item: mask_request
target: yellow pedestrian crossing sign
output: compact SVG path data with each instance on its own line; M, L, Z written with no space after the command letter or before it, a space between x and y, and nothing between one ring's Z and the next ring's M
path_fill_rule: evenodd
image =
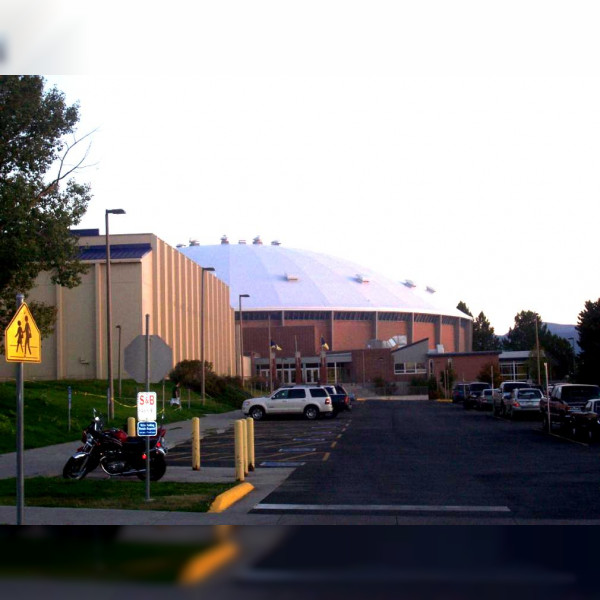
M5 356L7 362L22 362L41 363L41 337L40 332L27 305L23 302L19 307L5 331Z

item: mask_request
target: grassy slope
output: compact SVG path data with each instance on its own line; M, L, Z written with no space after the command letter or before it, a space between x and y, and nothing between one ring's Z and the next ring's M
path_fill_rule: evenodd
M109 423L107 419L106 380L75 381L62 381L26 382L24 394L24 443L25 449L78 440L82 431L90 422L94 407L105 417L105 426L120 427L126 429L127 417L136 417L137 412L136 403L137 392L144 391L144 386L137 384L132 380L123 381L122 388L123 396L115 400L115 419ZM164 396L165 403L164 423L186 420L207 413L216 413L234 410L236 406L208 399L203 406L200 398L193 391L189 396L189 410L187 389L181 392L181 410L177 410L169 406L171 386L166 386ZM0 383L0 453L16 451L16 386L14 381ZM161 418L163 391L162 384L150 386L158 395L159 423ZM68 394L67 389L70 385L72 392L71 423L70 432L68 426Z

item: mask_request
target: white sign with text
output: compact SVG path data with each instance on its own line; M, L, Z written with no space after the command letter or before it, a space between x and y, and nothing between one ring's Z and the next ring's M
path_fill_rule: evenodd
M156 421L157 415L157 396L156 392L139 392L137 395L137 415L138 421Z

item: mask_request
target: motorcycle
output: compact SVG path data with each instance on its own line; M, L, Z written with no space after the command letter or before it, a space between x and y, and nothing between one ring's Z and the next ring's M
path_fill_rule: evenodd
M63 478L80 480L99 466L107 474L112 477L119 476L136 476L142 480L146 480L146 467L147 463L146 446L146 439L142 437L129 437L125 431L116 428L104 429L104 424L101 417L94 408L94 417L90 424L82 433L83 446L79 447L76 453L68 459L63 469ZM160 480L166 471L166 458L167 448L164 441L166 430L162 425L154 437L150 437L150 480L155 481Z

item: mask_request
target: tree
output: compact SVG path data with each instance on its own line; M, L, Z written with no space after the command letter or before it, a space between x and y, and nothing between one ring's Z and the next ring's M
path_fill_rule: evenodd
M477 381L479 381L491 384L492 388L498 388L502 381L501 372L500 374L499 364L491 361L483 365L477 377ZM492 370L493 372L493 382L492 379Z
M503 350L523 351L535 348L536 344L536 320L538 324L538 338L540 342L547 337L550 333L546 325L543 323L539 314L532 311L522 311L514 317L514 327L510 329L503 342Z
M549 363L549 369L552 379L557 380L564 379L572 369L574 358L573 349L567 340L551 333L548 328L543 322L539 314L532 311L522 311L515 316L515 325L509 331L503 343L503 350L514 350L529 351L533 354L530 358L530 372L532 379L537 381L538 377L537 366L536 339L536 320L537 322L537 337L540 349L540 365L541 369L545 356ZM542 371L541 380L545 379Z
M472 349L475 351L491 351L500 350L501 346L500 340L495 334L494 329L485 315L482 310L473 322L473 336Z
M587 383L600 384L600 371L598 367L600 363L600 298L596 301L586 301L584 310L579 313L576 329L579 335L579 345L581 349L578 359L577 378L583 383Z
M462 312L471 317L473 317L473 316L470 310L464 301L461 300L456 307L458 310Z
M73 156L79 153L81 141L87 136L78 139L74 137L79 118L79 105L67 106L63 93L55 88L45 91L43 78L38 76L0 76L0 266L0 327L5 328L15 311L16 294L30 291L38 275L43 271L51 272L52 282L70 288L79 284L86 267L79 261L76 238L70 234L69 229L79 223L85 212L90 199L89 185L77 183L71 176L82 167L87 157L86 150L72 163ZM35 302L31 308L44 336L51 332L55 319L54 307Z

